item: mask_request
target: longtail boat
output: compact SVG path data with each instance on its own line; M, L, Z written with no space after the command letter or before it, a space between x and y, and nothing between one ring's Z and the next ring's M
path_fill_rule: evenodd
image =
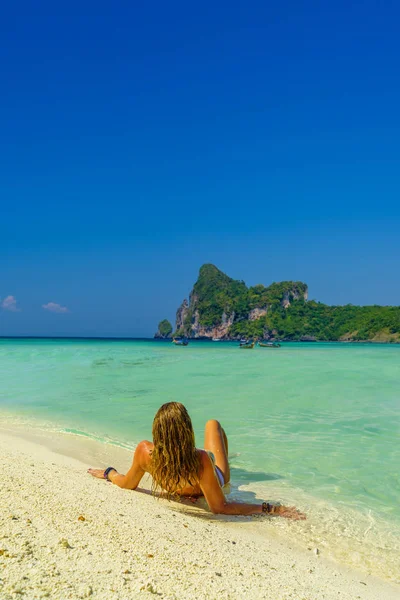
M255 345L255 341L251 341L253 342L242 343L241 342L239 347L242 349L253 349Z
M187 339L181 339L173 338L172 343L179 346L187 346L189 343Z

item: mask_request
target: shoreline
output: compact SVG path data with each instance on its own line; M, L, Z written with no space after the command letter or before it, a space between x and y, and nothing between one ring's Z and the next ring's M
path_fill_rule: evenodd
M335 598L372 600L376 598L395 599L400 595L400 586L337 563L311 548L304 547L289 536L299 524L287 522L282 532L277 519L258 517L232 517L211 515L200 503L158 501L149 495L149 480L139 492L122 490L103 481L93 479L85 472L88 466L102 466L114 462L121 471L130 466L132 451L91 440L83 440L71 435L30 431L23 427L0 427L0 447L3 457L3 484L0 494L1 533L0 546L0 596L6 600L14 598L18 588L25 598L44 597L47 592L51 598L110 598L151 597L176 598L180 597L215 598L241 597L283 599L296 597L329 600Z
M154 342L171 342L173 338L151 337L127 337L123 336L117 337L112 336L106 337L101 336L97 337L63 336L0 336L0 341L5 340L56 340L98 341L99 342L104 341L108 342L117 341L123 341L127 342L131 341ZM400 340L393 341L381 340L299 340L280 338L272 341L286 343L319 345L317 344L344 344L349 345L353 344L360 345L384 345L393 346L400 345ZM187 340L199 342L213 342L212 337L187 337ZM219 342L239 343L240 338L221 338Z

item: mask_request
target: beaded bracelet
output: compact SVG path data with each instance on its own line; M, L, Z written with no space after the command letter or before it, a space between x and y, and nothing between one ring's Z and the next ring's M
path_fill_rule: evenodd
M103 474L104 479L111 481L108 478L109 473L113 470L117 472L115 468L110 466L106 469L105 470Z

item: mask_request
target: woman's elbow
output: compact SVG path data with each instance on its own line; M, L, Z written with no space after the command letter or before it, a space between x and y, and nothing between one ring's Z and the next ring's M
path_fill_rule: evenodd
M119 475L121 476L115 478L113 482L116 485L120 488L123 489L131 489L130 483L125 475Z
M139 486L136 484L131 483L133 482L126 481L124 483L123 481L121 485L120 486L121 488L129 490L137 490L135 489Z
M220 504L222 505L217 505L209 506L210 509L213 514L227 514L227 504Z

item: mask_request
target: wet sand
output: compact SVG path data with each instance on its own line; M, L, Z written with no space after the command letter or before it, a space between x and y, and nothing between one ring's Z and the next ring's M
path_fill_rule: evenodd
M0 486L0 596L2 600L49 598L60 600L91 597L105 600L139 598L238 598L282 600L354 600L394 600L400 598L400 587L333 562L311 548L296 546L290 536L291 529L300 526L294 522L285 528L286 536L276 536L272 518L215 516L208 512L204 503L180 503L154 499L149 493L150 481L146 481L139 491L122 490L102 480L94 479L86 473L87 466L104 467L111 463L123 472L130 466L131 453L125 450L64 435L39 436L22 428L0 430L0 449L2 457L2 480Z

